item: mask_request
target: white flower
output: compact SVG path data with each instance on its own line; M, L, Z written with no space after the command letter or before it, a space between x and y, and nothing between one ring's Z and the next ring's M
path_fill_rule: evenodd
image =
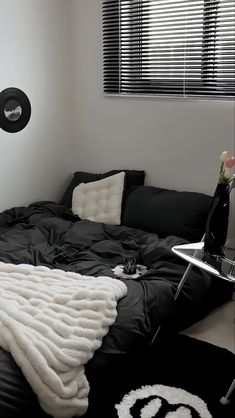
M227 185L234 180L234 175L231 174L230 170L234 165L235 167L235 157L229 157L229 155L228 151L223 151L220 156L221 165L220 166L219 180L219 184L227 184Z
M223 151L220 156L220 160L223 162L224 162L228 161L229 157L228 151Z

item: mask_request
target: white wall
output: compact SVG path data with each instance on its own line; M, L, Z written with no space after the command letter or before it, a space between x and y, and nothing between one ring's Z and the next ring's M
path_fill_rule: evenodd
M22 205L38 200L57 199L60 195L65 179L71 171L70 163L73 156L73 131L71 125L70 111L73 106L71 102L72 83L70 77L68 7L68 2L64 0L0 0L0 91L8 87L17 87L25 91L31 101L32 111L31 120L25 129L18 133L10 134L0 129L0 210L16 205Z
M196 101L158 100L154 98L127 98L107 97L102 94L102 0L72 0L70 12L71 44L73 53L71 57L75 98L75 106L74 123L76 128L77 148L76 169L95 171L103 171L115 168L126 168L145 169L147 174L146 183L153 185L181 190L189 190L213 194L217 182L219 167L219 156L222 150L229 150L234 156L235 152L235 103L226 101ZM231 197L230 228L229 235L234 236L235 224L234 192Z
M102 171L113 168L128 168L145 169L147 174L146 183L165 187L213 193L217 179L219 167L218 159L221 151L227 149L234 154L234 102L218 101L178 101L137 98L129 98L105 97L102 93L102 0L73 0L71 4L71 41L73 45L72 67L73 71L74 89L76 99L75 114L75 120L77 136L77 168L81 169Z
M167 100L105 97L102 93L102 0L12 0L8 2L0 0L0 91L11 86L21 88L29 96L32 106L32 116L28 126L22 132L10 134L0 130L0 210L15 205L26 204L36 200L45 199L55 200L60 196L69 174L77 169L103 171L114 168L128 168L145 169L147 174L147 183L171 188L213 193L217 179L219 166L218 157L221 151L227 149L234 153L234 102L218 101L173 101Z

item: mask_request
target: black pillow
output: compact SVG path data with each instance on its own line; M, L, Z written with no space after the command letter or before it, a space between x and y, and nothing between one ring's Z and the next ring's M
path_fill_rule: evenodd
M74 172L73 178L65 192L63 197L60 203L61 204L70 208L72 207L72 197L74 188L81 183L87 183L97 181L105 178L119 173L123 171L125 172L125 183L124 187L123 202L125 199L127 190L132 186L137 185L143 185L145 177L145 171L139 170L112 170L108 172L99 174L80 171Z
M211 200L210 196L204 194L193 192L182 192L149 186L138 186L129 191L124 210L122 224L132 227L156 233L161 237L172 235L181 237L191 242L195 242L200 241L204 233L206 222Z

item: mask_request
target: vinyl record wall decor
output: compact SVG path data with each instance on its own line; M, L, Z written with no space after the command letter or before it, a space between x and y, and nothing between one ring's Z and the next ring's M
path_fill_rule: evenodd
M12 133L21 131L28 123L30 119L31 115L31 105L29 100L27 96L23 91L19 89L14 87L10 87L0 92L0 128L7 132Z

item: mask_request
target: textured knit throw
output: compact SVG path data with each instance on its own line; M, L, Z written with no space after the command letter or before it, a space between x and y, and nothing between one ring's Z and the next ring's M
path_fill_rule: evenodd
M88 406L89 385L84 372L84 366L100 346L104 337L115 320L117 313L117 301L125 295L127 291L125 284L119 280L103 277L80 276L80 274L22 264L18 265L0 263L0 346L10 352L27 379L36 394L43 409L52 416L58 418L69 418L75 416L81 416L85 413Z

